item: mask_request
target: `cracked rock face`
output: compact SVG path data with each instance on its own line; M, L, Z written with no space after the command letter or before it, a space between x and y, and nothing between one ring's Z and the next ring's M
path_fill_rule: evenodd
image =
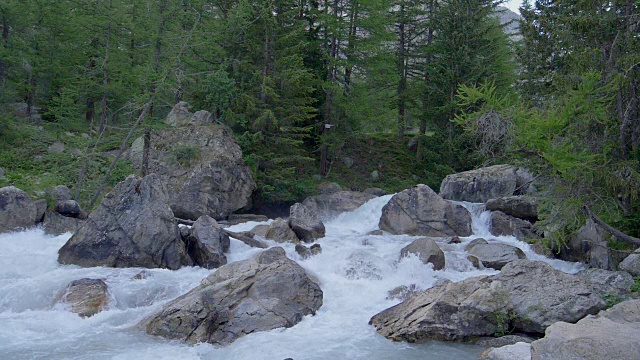
M176 269L193 264L181 239L177 223L170 208L166 191L154 173L141 179L131 175L121 182L108 194L104 197L100 205L59 251L58 261L62 264L73 264L85 267L101 266L114 267L136 267Z
M287 258L283 249L278 247L261 252L252 258L223 266L204 280L201 285L166 305L161 311L146 319L140 324L149 334L194 343L205 342L222 345L231 343L238 338L250 333L269 330L281 327L291 327L299 322L305 315L314 314L322 304L323 294L318 284L295 262Z

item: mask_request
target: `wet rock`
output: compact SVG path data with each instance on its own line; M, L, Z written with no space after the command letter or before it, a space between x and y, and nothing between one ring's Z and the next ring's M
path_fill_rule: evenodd
M86 216L82 211L79 204L74 200L61 200L56 202L55 209L56 212L64 216L78 218Z
M637 340L640 336L640 300L631 300L620 303L609 309L600 313L596 316L589 316L573 324L565 322L558 322L548 327L545 333L545 337L532 343L532 360L552 359L575 360L626 360L637 359L640 352L640 344Z
M375 198L375 196L361 192L349 191L336 191L338 192L326 193L310 197L304 200L302 204L317 213L321 219L330 219L344 212L347 212L355 210L371 199Z
M529 239L536 239L541 237L536 233L532 224L528 221L513 217L505 214L499 211L495 211L491 213L490 224L490 230L492 235L497 236L513 236L522 241Z
M250 230L251 235L249 236L253 237L257 236L265 238L268 230L269 230L270 226L271 225L266 225L262 224L264 225L259 225L255 226L252 230Z
M376 236L380 236L384 235L384 231L380 230L374 230L367 233L367 235Z
M390 339L414 342L426 339L447 340L468 340L480 336L490 336L513 329L528 333L542 333L549 326L558 321L575 322L587 315L596 313L605 307L604 301L584 279L554 269L546 263L526 260L516 260L506 265L498 275L469 278L461 282L444 284L427 290L405 301L374 316L370 321L382 335Z
M75 218L69 217L64 216L54 211L46 211L44 217L43 223L43 227L45 234L57 236L66 233L75 233L86 223L86 219Z
M480 269L484 267L482 262L475 256L471 255L470 255L465 258L477 269Z
M249 259L225 265L204 280L201 285L167 304L162 310L146 319L140 324L149 334L194 343L205 342L224 345L232 342L238 338L250 333L284 327L291 327L298 323L305 315L315 314L322 304L322 292L317 282L313 279L295 262L286 257L283 248L272 248L256 255Z
M453 204L441 198L425 184L406 190L394 195L391 199L383 208L379 225L380 229L395 234L403 234L429 236L471 236L471 217L468 211L462 206Z
M318 185L318 193L321 194L329 194L341 191L343 190L341 186L338 184L334 182L324 182Z
M347 278L354 280L362 279L381 280L385 274L388 274L392 269L383 259L366 251L356 251L348 257L344 272Z
M152 276L151 272L147 271L148 270L145 270L141 271L132 277L132 280L143 280L148 278Z
M397 287L393 289L388 292L387 299L395 299L399 300L404 301L413 296L414 296L420 292L415 284L408 285L410 286L402 285Z
M440 196L446 199L479 203L484 203L491 199L515 195L518 188L518 178L523 176L521 172L520 176L517 167L510 165L496 165L474 170L448 175L443 181L440 188ZM519 191L526 190L524 189L519 189Z
M291 206L290 211L289 225L300 240L306 242L312 242L325 236L325 227L319 216L313 208L309 208L299 202Z
M276 241L277 242L286 242L299 243L300 241L295 233L289 226L288 222L280 218L278 218L270 224L266 233L264 237L267 239Z
M448 244L460 244L461 242L460 238L457 236L453 236L455 237L448 238L445 242Z
M384 189L378 188L368 188L363 191L364 193L372 195L378 197L386 195L387 193Z
M217 224L215 220L205 214L199 218L191 228L190 235L187 239L187 252L196 265L209 269L217 268L227 263L227 259L224 253L229 251L230 244L230 240L227 234L223 232L221 227Z
M519 342L514 344L490 349L486 351L479 358L479 360L531 360L531 344L524 342Z
M508 215L518 218L530 220L534 220L538 218L537 211L537 204L534 198L527 196L510 196L498 198L488 200L486 204L486 209L492 211L500 211Z
M230 214L226 220L228 225L230 226L252 221L253 222L264 222L269 220L267 216L263 215L251 214Z
M526 256L524 252L518 248L510 245L498 243L493 243L483 244L479 243L467 248L467 252L481 261L484 266L498 270L502 269L509 262L520 259L526 259Z
M611 271L593 268L590 268L580 271L577 275L585 279L592 284L594 288L603 298L607 295L623 296L628 294L635 282L632 276L628 273L624 271Z
M13 186L9 186L0 188L0 233L21 230L34 226L38 214L38 210L35 204L25 192Z
M478 238L474 239L465 245L465 251L467 251L472 247L479 244L488 244L488 241L482 238Z
M177 218L195 220L204 214L221 221L235 211L249 206L251 194L256 187L251 171L244 162L241 149L234 139L231 130L221 125L210 124L201 126L190 126L152 131L150 138L149 161L149 173L155 173L167 189L172 189L169 194L170 206ZM141 170L144 145L143 136L135 140L128 155L133 167L137 170Z
M322 251L321 247L319 244L315 244L308 248L305 246L300 244L296 244L295 249L296 252L304 259L320 254Z
M627 272L634 276L640 276L640 252L636 251L625 258L619 265L619 269Z
M433 264L434 270L442 270L445 266L445 257L444 253L433 239L429 238L422 238L414 241L410 244L401 249L401 253L400 257L403 258L409 256L409 254L414 254L425 264Z
M85 267L101 266L116 267L137 267L178 269L182 266L191 266L193 262L187 253L179 231L177 223L169 206L169 200L166 191L154 173L141 179L131 175L119 184L103 198L101 203L88 219L59 251L58 261L62 264L73 264Z
M71 312L75 313L82 317L90 317L102 311L107 307L109 302L106 283L102 280L98 279L93 279L83 278L85 279L75 280L70 283L59 297L57 302L68 304L71 308Z

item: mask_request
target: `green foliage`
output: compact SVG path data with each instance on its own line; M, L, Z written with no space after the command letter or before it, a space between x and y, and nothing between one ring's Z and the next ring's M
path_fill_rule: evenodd
M178 145L173 151L177 162L182 166L190 166L198 158L199 154L199 150L195 147L184 145Z
M620 303L625 300L624 298L617 295L616 294L607 292L608 293L605 293L603 297L605 301L606 307L606 308L610 308Z
M630 290L632 293L636 293L640 292L640 277L635 277L634 279L634 283L630 289Z

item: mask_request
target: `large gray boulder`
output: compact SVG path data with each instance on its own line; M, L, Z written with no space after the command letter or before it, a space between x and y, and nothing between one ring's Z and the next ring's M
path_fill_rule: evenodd
M479 243L466 247L465 250L471 255L477 258L484 266L498 270L502 269L509 262L520 259L526 259L526 255L521 249L507 244L497 243Z
M99 266L116 267L137 267L177 269L186 265L194 265L187 253L179 231L177 223L169 206L169 200L166 190L156 175L152 174L141 179L131 175L119 184L105 196L96 210L91 213L88 219L59 251L58 261L62 264L73 264L85 267Z
M150 137L149 162L149 173L155 173L170 192L169 197L171 207L177 218L195 220L203 215L208 215L217 220L225 219L232 212L250 205L250 197L256 186L250 170L244 162L240 148L234 140L230 128L212 124L203 126L190 126L172 129L153 131ZM132 145L129 156L134 168L141 171L144 145L143 137L139 137Z
M484 276L471 278L457 283L447 283L427 290L410 298L405 301L374 316L370 321L382 335L393 340L418 341L426 339L449 340L470 340L476 337L490 336L512 330L530 333L542 333L549 326L558 321L575 322L587 315L596 313L605 307L604 301L584 279L554 269L544 262L517 260L504 266L500 274L488 277Z
M293 230L289 226L288 222L281 218L277 218L269 225L265 235L264 236L266 239L273 240L277 242L289 242L297 244L300 242L297 236Z
M612 295L620 297L628 294L635 282L632 276L628 273L624 271L611 271L594 268L590 268L581 271L576 274L590 282L596 291L604 298L605 296Z
M300 203L297 203L291 206L290 211L289 225L299 239L305 242L312 242L320 238L324 237L326 231L324 224L320 219L320 217L314 208L310 208Z
M54 211L46 211L44 217L43 223L42 225L45 233L51 235L57 236L66 233L74 233L81 227L85 224L87 220L85 219L76 218L64 216Z
M611 236L595 223L591 219L587 219L586 224L570 237L566 244L562 244L559 249L555 249L558 257L564 260L578 262L583 262L588 264L592 267L607 270L617 270L618 260L609 247L609 243Z
M75 313L82 317L90 317L105 309L108 305L109 301L108 294L108 288L105 282L100 279L94 279L85 278L72 281L59 295L56 302L66 304L70 307L71 312Z
M300 321L304 315L314 314L321 307L323 294L317 282L310 277L297 263L287 258L283 249L276 247L262 252L249 259L232 263L219 268L216 272L203 280L202 284L164 306L162 310L143 321L141 325L149 334L193 343L206 342L214 344L227 344L246 334L283 327L291 327Z
M640 251L637 250L633 253L628 255L619 265L619 270L625 271L629 273L634 276L640 276Z
M462 206L453 204L441 198L432 189L425 185L419 185L416 187L405 190L393 196L387 204L382 208L382 214L379 224L380 229L395 234L405 234L421 236L468 236L472 234L470 213Z
M321 219L329 219L338 215L341 213L355 210L368 201L376 197L374 195L362 192L350 191L335 191L337 192L325 193L307 198L303 201L303 205L314 210L319 215Z
M596 316L590 316L583 319L574 324L563 322L558 322L548 327L545 333L545 337L532 343L532 360L558 359L567 360L637 360L640 354L640 308L640 300L631 300L620 303Z
M38 210L35 203L31 199L27 193L13 186L9 186L0 188L0 233L21 230L34 226L38 214Z
M496 165L474 170L448 175L441 184L440 190L440 194L444 199L482 203L486 202L490 199L515 195L526 194L529 188L529 182L532 177L525 169L521 169L511 165Z
M506 214L500 211L495 211L491 213L490 222L490 230L492 235L499 236L513 236L521 241L525 241L529 239L537 239L541 237L536 232L534 226L529 221L520 219Z
M229 251L230 244L230 240L228 236L217 223L214 219L204 214L195 222L186 238L187 252L193 260L196 265L209 269L217 268L227 263L227 259L224 253Z
M500 211L506 214L514 217L523 219L534 220L538 218L537 208L537 204L534 198L529 196L509 196L493 199L489 199L486 203L486 209L492 211Z
M421 238L414 241L410 244L401 249L401 258L407 257L410 254L416 255L424 264L433 264L434 270L442 270L445 266L445 257L444 253L433 239L429 238Z

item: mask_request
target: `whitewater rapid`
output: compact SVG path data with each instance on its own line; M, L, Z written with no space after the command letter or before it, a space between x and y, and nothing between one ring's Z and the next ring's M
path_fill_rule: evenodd
M444 280L460 281L473 276L496 274L494 269L474 269L466 258L463 246L474 238L482 237L490 241L504 242L521 248L530 259L546 261L558 269L574 274L582 268L580 264L547 259L534 253L528 245L511 237L495 237L490 235L488 225L489 213L479 204L460 203L472 212L474 235L461 239L463 244L445 245L446 268L435 272L430 265L424 265L415 256L399 260L400 249L418 237L366 234L377 229L382 207L391 199L390 195L371 200L358 209L326 222L327 236L317 241L322 247L322 254L304 260L295 252L293 244L269 244L284 247L286 253L319 279L324 295L324 303L315 316L308 316L292 328L250 334L225 347L218 347L208 344L189 345L146 335L136 324L171 300L185 293L214 271L195 267L177 270L147 269L148 278L137 280L132 278L144 269L83 268L57 264L57 251L69 238L70 234L54 237L46 235L39 229L0 235L0 330L0 359L223 359L227 360L270 359L278 360L352 359L380 360L385 359L476 359L482 348L476 345L430 341L422 344L396 343L381 337L368 322L373 315L400 302L388 297L388 291L402 285L427 289ZM54 305L56 297L69 282L82 278L102 278L109 287L109 309L89 318L81 318L59 305ZM232 238L228 262L245 259L260 251ZM248 230L261 223L249 222L230 227L232 231Z

